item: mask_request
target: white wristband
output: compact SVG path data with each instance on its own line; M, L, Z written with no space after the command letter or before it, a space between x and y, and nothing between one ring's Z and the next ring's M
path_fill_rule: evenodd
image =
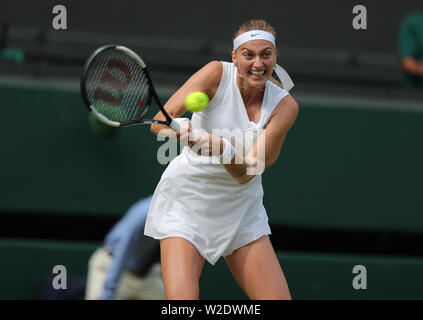
M172 123L170 124L170 128L176 131L180 130L180 127L183 121L190 121L190 119L188 118L174 118L176 119L172 119ZM176 126L175 124L176 122Z
M224 141L225 146L223 151L219 158L221 164L230 164L235 155L235 149L231 143L226 139L222 137L221 139Z

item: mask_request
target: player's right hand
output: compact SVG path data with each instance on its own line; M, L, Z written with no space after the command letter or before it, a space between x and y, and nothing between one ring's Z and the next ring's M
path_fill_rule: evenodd
M190 139L192 139L192 137L190 137L192 133L192 128L191 123L189 119L185 119L184 121L180 122L180 130L176 131L176 135L177 141L181 144L185 146L190 146Z
M173 129L168 128L170 127L166 127L160 130L157 134L159 136L164 137L168 137L176 139L179 143L181 143L185 145L188 145L188 140L189 139L184 136L188 136L192 129L190 119L186 118L177 118L172 120L176 122L180 125L180 129L176 131Z

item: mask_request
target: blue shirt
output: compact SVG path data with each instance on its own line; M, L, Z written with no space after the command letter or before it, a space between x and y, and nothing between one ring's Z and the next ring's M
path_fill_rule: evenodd
M151 195L149 197L142 199L136 203L129 209L125 215L111 230L105 237L105 244L110 250L112 257L112 263L109 269L105 280L103 292L100 297L104 299L113 299L115 296L115 292L122 274L125 270L129 270L134 273L142 276L156 260L158 261L160 253L160 242L144 235L144 228L147 215L151 200Z

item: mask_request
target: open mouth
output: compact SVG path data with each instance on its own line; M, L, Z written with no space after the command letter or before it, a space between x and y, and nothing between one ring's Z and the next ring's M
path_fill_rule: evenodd
M263 76L265 73L264 69L263 71L249 71L249 74L256 76Z

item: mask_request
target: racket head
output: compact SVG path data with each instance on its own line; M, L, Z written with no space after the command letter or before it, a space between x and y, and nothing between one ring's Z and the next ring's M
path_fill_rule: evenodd
M132 125L142 123L152 123L144 118L154 99L160 109L164 109L154 89L145 63L135 52L125 46L110 44L101 47L94 51L92 55L88 58L83 68L81 79L81 94L86 105L89 109L99 120L108 125L116 127ZM171 118L166 114L167 120L165 124L171 123Z

